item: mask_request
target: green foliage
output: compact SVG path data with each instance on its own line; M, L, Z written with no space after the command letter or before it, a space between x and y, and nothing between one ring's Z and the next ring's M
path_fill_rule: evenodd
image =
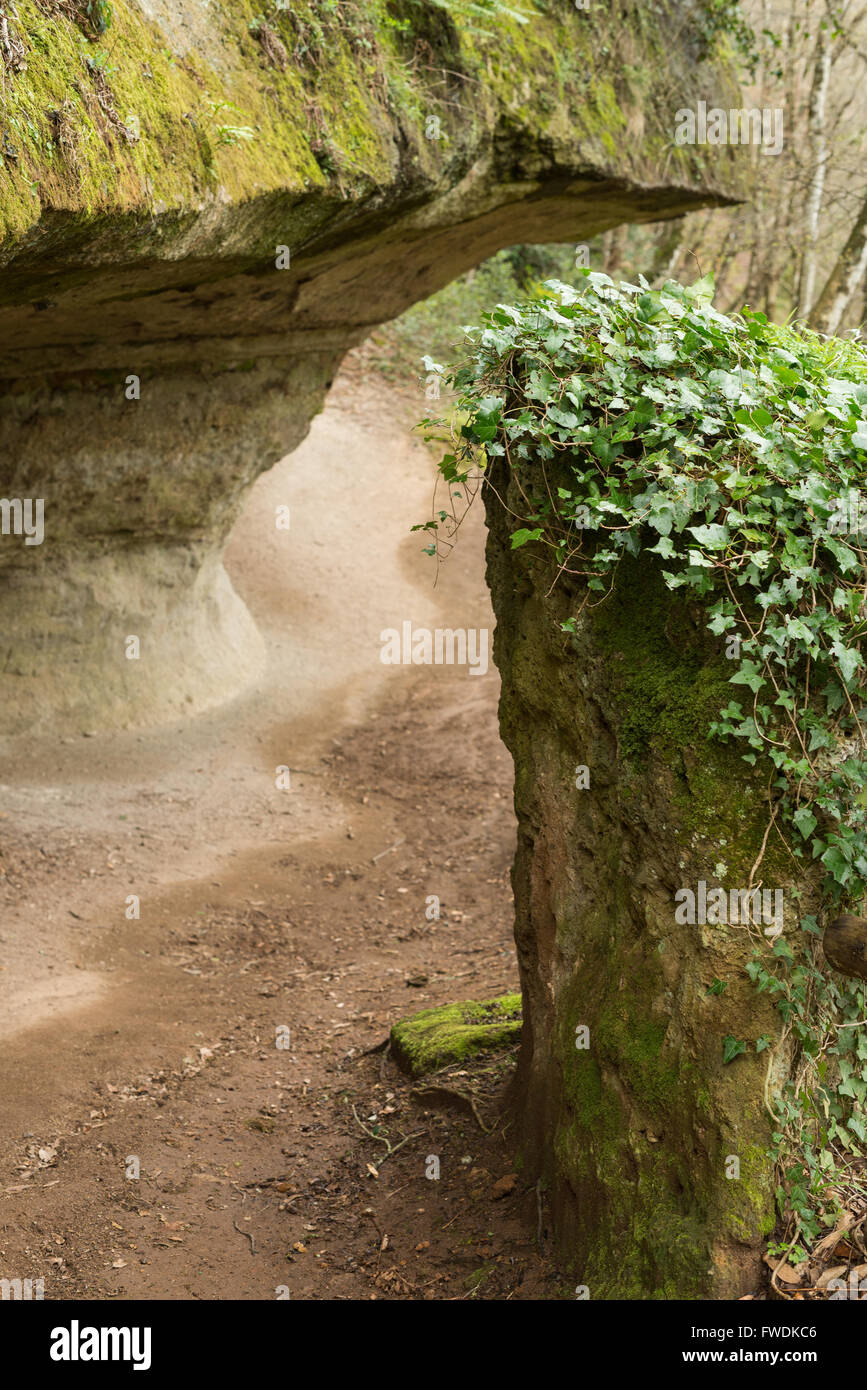
M782 938L776 939L771 960L756 952L746 970L760 992L770 993L783 1020L783 1039L790 1038L795 1042L798 1060L793 1076L787 1081L777 1102L773 1154L779 1170L778 1201L782 1210L793 1214L800 1238L808 1245L818 1236L824 1224L831 1224L844 1199L849 1166L863 1155L867 1136L863 1108L867 1093L867 1032L857 1025L867 1020L867 986L826 973L817 966L816 946L821 933L815 917L809 914L800 921L802 939L791 946ZM806 1252L800 1245L792 1258L796 1261Z
M754 74L759 60L757 35L741 9L740 0L702 0L695 12L696 29L702 39L702 56L709 56L722 36L727 36L750 73Z
M113 14L112 6L108 0L86 0L85 7L85 13L90 26L97 35L102 35L106 33L112 24Z
M234 103L227 101L207 100L209 134L212 134L217 144L231 146L243 141L255 139L255 131L247 126L241 126L225 123L223 118L225 113L241 114Z
M684 588L706 605L708 627L732 656L732 697L708 732L742 744L744 761L768 760L772 815L789 824L794 857L821 859L831 899L860 898L867 887L867 815L861 793L867 774L863 733L865 664L859 646L867 625L861 536L840 534L839 522L867 467L867 356L859 347L774 327L760 314L728 319L711 308L712 284L616 287L606 275L585 271L577 288L551 281L543 297L517 306L499 305L470 336L474 360L451 376L465 418L456 447L441 466L448 482L461 484L478 463L503 455L525 484L528 507L512 543L546 545L559 568L586 581L585 603L605 600L623 555L659 555L669 589Z
M458 401L441 470L450 490L465 488L494 460L503 460L525 501L512 533L512 548L526 547L581 582L579 611L562 625L572 632L584 607L606 602L624 556L656 555L669 589L682 589L703 606L708 628L731 660L731 698L707 731L710 737L740 745L743 758L768 788L769 817L796 859L822 864L826 900L835 905L856 902L867 889L865 666L860 646L867 627L864 537L849 519L867 470L867 354L855 344L773 326L761 313L727 318L713 309L710 278L686 288L669 281L659 292L585 270L577 286L551 281L533 301L499 305L468 333L468 359L449 376ZM758 989L771 992L798 1059L796 1071L777 1108L776 1150L782 1200L808 1241L825 1218L824 1195L867 1138L859 1109L866 1093L867 1032L850 1025L867 1017L860 985L823 974L815 960L816 919L807 917L795 949L780 936L749 964ZM730 1063L747 1049L746 1041L726 1037L722 1061ZM450 536L457 516L444 511L426 529ZM766 1034L755 1043L758 1053L772 1047Z
M441 10L462 22L470 32L485 34L491 31L480 26L489 26L491 22L507 20L525 24L530 23L531 15L524 10L506 4L501 0L408 0L411 5L418 7L423 6Z
M359 56L369 56L376 46L376 13L371 11L371 7L352 0L308 0L307 4L289 4L284 0L277 0L262 14L257 16L249 25L254 33L265 23L271 26L285 44L294 61L313 75L327 67L329 60L333 60L335 47L344 43Z
M723 1038L723 1064L727 1064L733 1061L736 1057L745 1053L747 1049L747 1044L745 1040L739 1040L730 1035Z

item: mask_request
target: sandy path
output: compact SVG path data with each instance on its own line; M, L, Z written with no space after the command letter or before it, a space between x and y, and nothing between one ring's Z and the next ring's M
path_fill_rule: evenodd
M400 401L401 419L393 422L376 402L375 379L365 385L351 364L303 446L257 482L227 547L226 567L267 638L270 666L267 680L254 695L197 721L144 732L6 745L0 791L6 891L2 915L3 998L0 1002L0 1034L97 998L112 982L77 967L82 920L101 929L124 917L127 894L139 894L143 914L153 886L216 874L223 860L247 848L342 826L342 808L322 798L318 782L297 775L289 795L275 788L276 769L309 766L344 728L358 722L407 675L380 663L380 632L407 617L419 624L491 625L477 545L465 568L450 567L432 592L433 569L408 527L430 513L431 464L425 450L407 434L408 402ZM291 506L291 531L276 530L275 507Z
M408 526L428 515L433 464L405 430L414 403L386 397L352 359L304 446L258 481L227 549L226 566L267 638L269 679L251 698L186 726L7 749L0 793L3 1137L0 1146L0 1276L45 1278L46 1296L270 1298L284 1282L295 1297L530 1297L545 1273L535 1249L536 1194L524 1190L490 1208L490 1185L511 1163L507 1122L488 1136L466 1115L421 1109L391 1064L366 1051L385 1037L391 1021L425 1004L492 994L515 986L508 875L513 845L509 760L495 732L497 674L471 678L465 668L383 667L378 636L406 619L430 627L492 627L483 574L481 517L466 529L461 556L432 588L433 570ZM390 1188L378 1174L382 1124L416 1135L389 1163ZM479 1082L497 1114L510 1068L498 1062ZM443 1153L443 1181L425 1181L424 1157ZM426 921L425 900L433 892L442 899L441 921ZM292 508L288 533L274 526L275 506ZM292 767L290 791L274 786L279 765ZM124 916L128 894L141 897L140 920ZM278 1027L290 1028L291 1048L274 1046ZM141 1178L126 1176L130 1155L139 1159Z

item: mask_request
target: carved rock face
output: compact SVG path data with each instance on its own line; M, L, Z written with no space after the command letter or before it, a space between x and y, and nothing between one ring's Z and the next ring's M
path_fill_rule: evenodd
M223 543L249 483L302 440L344 352L368 331L502 247L523 240L577 240L626 220L653 220L728 196L734 151L671 147L674 109L719 84L719 73L696 68L683 23L636 13L634 34L623 15L599 18L604 36L570 7L488 47L443 13L415 16L426 31L365 32L363 44L338 25L314 60L298 58L291 15L278 18L287 62L275 64L237 13L160 2L116 8L110 64L83 61L80 32L66 12L36 13L31 31L18 33L28 66L5 79L45 126L43 143L19 150L0 193L0 499L44 503L44 539L28 546L24 532L0 534L0 732L133 725L193 712L235 695L262 667L261 643L219 565ZM623 65L636 62L638 34L647 46L647 82L634 94L622 84ZM124 656L129 636L139 638L140 660Z
M792 1062L771 1000L756 991L745 970L763 926L746 929L732 894L747 887L768 821L763 789L733 750L707 740L708 722L727 697L728 665L677 592L667 590L649 558L621 562L615 594L582 617L568 637L560 625L578 610L582 593L527 549L510 550L508 538L522 504L520 490L498 461L485 494L489 525L488 574L497 621L494 654L502 679L500 732L514 759L518 847L513 879L524 1016L519 1086L525 1159L547 1177L562 1260L595 1299L735 1298L755 1287L764 1240L775 1224L771 1123L765 1101L777 1094ZM794 884L791 857L770 845L762 864L762 883L781 907L779 925L794 933L802 911L817 909L820 885L813 865ZM725 1038L747 1040L740 1056L725 1062ZM713 900L729 903L726 912L705 910ZM772 1041L761 1053L754 1043L762 1034ZM520 486L533 491L526 464Z
M257 680L265 659L262 640L219 560L241 498L257 475L300 441L323 397L324 380L334 361L333 353L302 359L265 359L242 369L140 373L139 398L126 399L124 377L68 380L52 385L14 382L3 404L3 439L10 453L4 496L44 499L44 536L39 544L10 533L0 544L0 607L3 611L2 720L4 732L13 733L38 725L79 730L172 720L229 699ZM134 660L128 656L130 638L138 639Z

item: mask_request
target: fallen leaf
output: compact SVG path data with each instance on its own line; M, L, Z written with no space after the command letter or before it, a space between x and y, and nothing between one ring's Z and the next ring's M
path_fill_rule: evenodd
M802 1280L802 1274L807 1268L806 1260L797 1267L790 1266L785 1261L781 1264L778 1256L771 1256L765 1252L763 1258L765 1262L780 1282L790 1285L800 1284Z
M811 1252L811 1258L820 1260L831 1251L837 1252L835 1248L849 1229L854 1220L854 1213L848 1210L844 1213L843 1218L833 1231L818 1241Z
M848 1260L852 1258L856 1252L854 1247L846 1240L841 1240L834 1248L832 1252L834 1257Z

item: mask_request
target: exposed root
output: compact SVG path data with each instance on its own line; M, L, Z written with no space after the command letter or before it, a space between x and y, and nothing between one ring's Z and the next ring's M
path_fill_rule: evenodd
M251 32L261 47L267 66L283 71L287 68L289 59L288 50L272 27L262 20Z
M14 73L26 70L26 48L24 44L11 29L5 5L0 5L0 51L2 55L4 67Z

